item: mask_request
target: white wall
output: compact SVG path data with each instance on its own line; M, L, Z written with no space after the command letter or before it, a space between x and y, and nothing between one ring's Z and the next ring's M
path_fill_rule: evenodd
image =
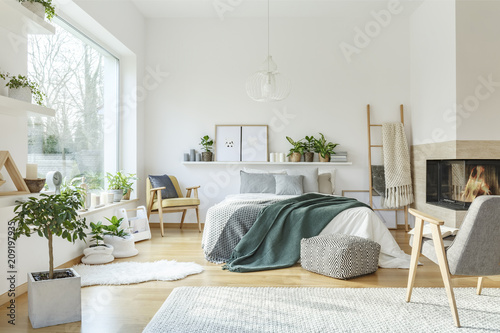
M409 57L409 23L407 17L397 16L366 46L353 55L349 64L338 46L343 42L353 45L354 27L363 27L374 20L368 11L355 18L271 18L271 53L281 73L291 79L293 86L292 94L285 101L273 104L263 104L250 100L245 91L245 79L256 71L266 56L267 38L265 18L227 18L223 21L205 18L148 19L146 28L147 66L166 68L170 74L166 81L150 94L146 103L145 132L145 174L171 174L178 177L182 186L201 185L203 220L207 208L220 201L227 195L239 192L238 169L213 166L184 166L181 162L184 154L191 148L199 149L199 138L206 134L214 137L215 124L274 124L278 116L278 126L269 134L269 150L280 152L288 151L287 135L295 139L321 132L330 140L340 144L337 150L348 151L352 166L339 166L337 174L337 193L344 189L368 189L366 111L366 104L372 104L373 122L399 121L399 104L409 105L410 66ZM178 222L180 216L166 215L169 222ZM279 114L291 115L285 122L279 121ZM187 220L194 222L194 213L188 213Z
M411 95L412 117L412 140L414 145L436 142L456 140L455 118L456 90L456 70L457 62L456 57L455 0L438 1L432 0L427 0L412 14L410 22L411 68Z
M498 107L500 103L500 62L500 44L498 40L500 33L500 22L497 17L500 10L500 1L458 1L456 10L457 22L457 102L458 106L457 117L457 140L500 140L500 133L497 128L500 123L500 113Z

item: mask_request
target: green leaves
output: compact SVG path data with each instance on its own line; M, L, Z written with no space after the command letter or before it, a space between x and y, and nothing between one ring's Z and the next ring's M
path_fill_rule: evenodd
M22 75L12 76L7 72L3 73L0 73L0 78L5 80L9 80L6 85L9 89L13 89L28 88L30 89L34 99L37 105L43 106L43 100L45 95L39 90L39 86L37 83L30 80L25 76Z
M200 144L205 152L211 152L213 148L213 143L214 143L212 139L207 135L206 135L202 137L201 136L201 140Z
M111 219L107 218L106 219L112 224L103 226L105 235L109 235L116 236L124 238L130 234L125 231L125 230L121 228L121 223L123 220L123 218L119 218L119 219L115 216L114 215Z
M327 154L329 156L335 154L334 149L338 144L334 144L330 142L327 142L323 134L319 133L321 137L320 139L315 139L314 146L314 152L319 153L321 157L326 158Z
M287 135L286 138L292 145L293 146L290 150L288 155L286 156L290 156L293 153L298 153L303 154L306 148L305 144L302 140L304 139L298 140L300 141L295 141L289 137Z
M319 132L320 136L320 139L317 139L312 136L307 136L299 141L295 141L286 135L286 138L293 147L290 150L288 156L289 156L293 153L298 153L302 154L305 152L311 152L313 151L320 154L324 159L328 155L335 154L334 149L338 144L327 142L323 134Z
M33 3L34 2L42 4L44 6L46 15L48 20L52 20L52 18L56 16L55 9L55 8L52 4L52 0L17 0L20 2L29 2Z
M119 171L115 174L113 174L108 172L106 175L108 182L108 189L113 190L123 189L125 194L126 190L127 190L132 188L133 182L133 181L138 179L135 174L126 174L125 172Z

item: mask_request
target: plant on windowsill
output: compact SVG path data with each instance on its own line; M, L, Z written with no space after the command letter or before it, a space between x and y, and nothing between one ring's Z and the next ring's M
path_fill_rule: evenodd
M29 317L33 327L37 328L72 322L81 320L81 289L80 276L71 268L54 270L53 237L60 237L72 243L79 239L85 241L86 236L85 229L87 229L85 218L80 218L77 212L81 205L81 198L79 193L74 191L63 194L55 194L51 195L41 194L39 198L32 197L14 208L15 217L8 222L10 232L12 230L14 241L23 235L29 237L33 234L47 238L49 254L49 271L28 273L28 289Z
M212 148L213 150L213 141L208 135L204 135L206 136L201 137L201 140L200 144L202 147L203 152L202 153L202 161L207 162L208 162L212 161L213 157Z
M319 133L321 137L320 139L315 139L314 149L319 155L319 161L322 162L329 162L330 160L330 156L334 154L335 154L334 149L338 144L335 144L331 142L327 142L323 134Z
M108 182L108 188L109 192L114 194L114 202L118 202L123 199L125 200L129 200L132 191L133 181L138 179L135 174L127 174L122 171L118 171L116 174L108 173L106 175Z
M303 154L305 150L305 145L302 139L298 141L294 141L294 140L287 136L286 137L286 138L292 146L292 148L290 148L289 153L287 156L291 156L290 157L291 162L300 162Z
M34 13L42 18L42 19L46 17L50 22L56 15L55 11L55 7L52 3L52 0L18 0L22 5Z
M112 246L113 248L113 256L116 258L122 258L134 256L138 254L138 251L135 247L134 238L128 231L127 233L128 225L125 229L122 225L124 219L114 216L111 218L105 218L111 223L104 226L104 242Z
M314 153L315 155L314 148L315 138L312 136L305 136L304 149L304 158L305 162L313 162L314 158Z
M6 85L9 89L9 97L31 103L34 98L35 103L43 107L43 101L44 95L39 89L38 84L30 80L25 76L20 75L12 76L8 73L4 72L0 72L0 78L7 81Z

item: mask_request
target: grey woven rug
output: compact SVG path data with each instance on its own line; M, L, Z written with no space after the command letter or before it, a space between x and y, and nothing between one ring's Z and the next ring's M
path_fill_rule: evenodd
M405 288L288 288L210 287L181 287L174 290L147 326L143 332L231 332L281 332L285 333L300 332L457 332L500 332L500 289L484 289L481 296L475 295L475 288L456 288L455 291L462 328L458 329L454 327L444 288L415 288L411 303L405 303Z

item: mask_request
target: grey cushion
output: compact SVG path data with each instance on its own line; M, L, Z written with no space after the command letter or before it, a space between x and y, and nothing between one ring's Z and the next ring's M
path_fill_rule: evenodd
M303 195L303 175L290 176L292 175L274 175L276 183L276 194L281 195Z
M159 175L157 176L153 175L149 175L149 179L151 183L152 188L166 187L161 192L162 199L173 198L178 198L178 195L174 185L168 175L164 174L166 175Z
M303 175L304 177L303 187L304 193L317 192L319 191L318 178L318 168L305 168L296 167L287 169L287 175Z
M421 254L423 255L435 263L438 264L437 258L432 238L429 238L423 237L422 242L422 246L420 250ZM443 245L444 243L445 250L448 249L453 242L455 238L455 236L449 236L444 238L443 239ZM413 246L413 235L410 236L410 240L409 242L410 246Z
M276 184L275 179L273 174L268 174L248 173L240 170L240 193L276 193Z
M304 269L317 273L340 279L347 279L375 272L378 268L378 263L381 246L375 242L361 237L341 234L331 234L318 236L301 240L301 264Z

